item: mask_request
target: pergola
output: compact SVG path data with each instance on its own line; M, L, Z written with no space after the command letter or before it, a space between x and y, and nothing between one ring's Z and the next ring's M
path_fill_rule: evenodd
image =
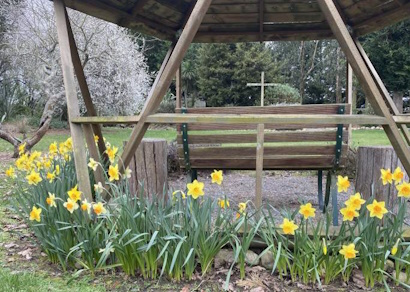
M135 124L134 128L120 160L120 169L123 170L129 163L144 135L150 123L209 123L212 117L212 123L230 124L258 123L323 124L335 123L350 124L377 124L382 125L406 171L410 174L410 133L405 124L410 124L410 116L400 115L386 88L359 42L357 37L410 17L410 0L233 0L58 0L54 0L56 19L70 126L74 149L74 156L79 187L86 196L91 194L91 190L87 166L85 140L88 146L91 158L98 159L99 152L103 155L105 150L100 125L106 123L118 123ZM189 45L193 42L215 43L222 42L256 42L284 40L308 40L335 38L339 43L353 71L357 77L377 116L355 115L329 115L325 116L303 115L225 115L208 117L204 115L164 114L154 114L177 72ZM91 98L66 11L66 7L166 40L170 40L172 44L163 62L144 106L139 116L119 117L98 117ZM87 111L87 117L80 117L78 102L75 86L75 74L78 80ZM105 181L100 167L95 174L96 181ZM100 137L97 150L93 137L94 133Z

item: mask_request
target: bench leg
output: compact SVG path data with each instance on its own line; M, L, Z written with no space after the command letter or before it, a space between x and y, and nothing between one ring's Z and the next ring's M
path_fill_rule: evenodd
M320 170L318 172L318 201L320 210L323 210L324 206L323 197L323 186L322 184L323 172L324 171Z
M188 171L187 176L187 181L188 183L192 183L193 181L197 179L197 170L195 169L190 169L192 170Z
M327 175L326 186L325 201L324 203L323 212L326 212L326 210L330 201L330 196L332 200L332 208L333 226L338 226L338 215L339 211L338 209L337 194L338 196L337 187L337 178L334 172L333 171L329 171Z

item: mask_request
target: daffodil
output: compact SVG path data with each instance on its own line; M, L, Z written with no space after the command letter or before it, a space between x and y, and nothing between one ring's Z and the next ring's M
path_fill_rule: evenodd
M356 210L360 210L361 209L361 205L365 203L365 200L361 198L361 196L359 192L358 192L354 195L350 196L350 197L345 203L346 206L349 207L350 207Z
M341 209L340 212L343 216L343 221L353 221L355 217L358 217L359 215L359 214L356 209L351 206L347 206L347 207Z
M391 252L391 253L393 256L396 255L397 251L398 251L398 247L400 239L397 239L397 240L394 246L392 247Z
M242 202L238 204L239 212L241 213L245 212L247 207L247 203L246 202Z
M396 187L398 191L398 195L399 197L410 198L410 183L403 182L402 184L396 186Z
M27 179L29 184L32 185L37 185L40 181L41 183L42 179L39 173L38 173L33 170L32 170L30 174L26 176L26 180Z
M11 178L15 178L16 177L14 168L11 166L6 170L6 172L5 173L7 177Z
M98 184L94 184L94 191L97 193L102 193L104 190L104 188L101 182L96 183Z
M57 176L59 175L61 171L60 170L60 165L57 164L55 167L55 172Z
M315 208L313 208L311 203L306 203L308 204L301 205L300 208L299 213L304 216L304 219L307 219L311 217L314 218L315 216Z
M67 151L71 151L73 147L72 140L72 139L70 136L64 143L64 145L67 150Z
M400 183L403 179L404 178L404 174L400 167L397 167L393 173L393 180L394 180L396 185Z
M43 162L43 166L47 171L51 166L52 160L50 159L44 159Z
M60 155L64 156L68 151L68 149L66 147L64 142L61 142L59 145L59 151Z
M347 192L350 185L350 183L347 176L343 177L339 175L338 178L337 184L338 190L338 192Z
M72 214L73 212L79 208L79 206L77 202L76 201L69 198L67 198L67 202L66 202L63 204L66 209Z
M104 207L102 202L99 202L93 205L93 209L95 214L98 215L106 213L106 209Z
M58 147L57 142L54 142L50 144L49 147L49 153L51 157L54 157L58 152Z
M367 205L367 209L370 211L370 217L376 217L380 219L382 219L384 214L388 213L388 211L385 207L385 202L381 201L382 202L379 202L375 199L374 199L372 204Z
M93 171L97 171L96 170L98 166L98 162L97 162L92 158L91 157L88 164L88 168L89 166Z
M88 202L87 199L84 199L81 204L81 210L83 211L87 211L89 214L92 206L91 203Z
M199 196L203 196L204 194L203 187L204 189L204 183L200 182L199 182L196 180L195 179L192 183L188 183L187 185L188 191L188 196L192 196L193 199L197 199Z
M225 199L218 199L218 204L221 209L224 209L230 206L229 200Z
M46 203L51 207L57 207L56 205L55 198L56 200L55 195L56 194L53 194L49 192L48 195L49 195L46 199Z
M98 135L94 135L94 139L95 143L98 143L99 141L99 136Z
M355 244L352 243L348 245L343 245L341 250L338 252L344 256L345 260L353 259L357 256L355 255L359 252L356 250L355 249Z
M185 199L186 198L186 194L181 190L177 190L172 193L173 199L174 200L178 199L177 198L177 195L180 194L181 194L182 199Z
M29 159L32 163L33 163L37 161L41 156L41 152L37 151L34 151L30 154Z
M128 178L127 179L131 178L132 170L128 167L127 167L124 172L124 178Z
M218 170L213 170L215 171L211 174L212 182L213 183L217 183L218 185L222 185L221 184L223 180L223 172L222 170L216 171Z
M284 234L290 235L294 235L296 229L297 231L298 227L294 222L293 220L290 220L286 218L284 218L283 223L278 227L282 228Z
M108 174L109 176L109 181L111 182L115 180L119 180L119 177L118 164L114 166L112 165L109 166Z
M106 154L107 154L109 159L111 163L113 163L115 159L115 157L118 151L118 147L113 146L115 147L108 146L106 150Z
M323 254L326 255L327 255L327 244L325 238L322 238L322 244L323 242L322 246Z
M389 183L391 184L393 179L393 175L390 170L390 169L383 169L379 170L381 171L381 177L383 185L387 185L385 184Z
M48 172L46 177L50 184L51 183L52 183L55 178L55 172Z
M18 148L19 152L19 155L21 155L25 153L26 142L21 144L20 144Z
M78 190L78 185L75 185L72 189L67 192L68 195L70 199L74 201L75 202L79 201L81 198L81 196L82 192Z
M40 222L41 219L40 216L42 209L38 208L34 206L32 208L32 212L31 210L29 218L31 221L35 221L34 220L38 222Z

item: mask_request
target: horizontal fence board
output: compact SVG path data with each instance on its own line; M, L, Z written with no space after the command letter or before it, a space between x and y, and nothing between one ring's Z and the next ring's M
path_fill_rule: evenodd
M322 169L332 169L334 166L334 155L323 156L294 157L276 158L265 158L263 162L263 168L266 170L299 170ZM190 159L192 169L193 168L202 169L227 169L250 170L254 170L256 167L256 160L254 159L243 158L239 159L213 159L205 158L199 159ZM184 167L184 161L181 157L180 162L181 166ZM341 164L342 166L346 160L342 159Z
M319 131L315 132L301 131L299 132L283 132L265 133L264 139L265 143L274 142L321 142L336 141L336 131ZM234 143L256 143L256 133L249 134L230 134L206 135L188 134L188 143L193 144ZM344 143L348 141L348 135L347 131L344 131L343 136ZM182 144L182 135L178 133L177 139L178 144Z
M206 157L207 158L225 158L229 157L230 159L239 158L256 158L256 147L202 147L200 148L190 148L189 153L190 158L193 159ZM272 156L277 156L284 155L282 156L320 155L335 155L335 145L308 145L302 146L296 145L298 146L264 146L264 158L266 159ZM178 152L179 157L184 157L184 153L183 148L179 147ZM342 145L342 153L346 153L348 145Z

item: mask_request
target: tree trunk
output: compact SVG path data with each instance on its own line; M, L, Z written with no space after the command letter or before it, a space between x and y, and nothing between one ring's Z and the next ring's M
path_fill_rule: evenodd
M336 103L341 103L342 101L341 83L340 72L340 46L337 47L336 56L336 81L335 92L336 100L335 98Z
M384 185L382 184L380 168L389 169L393 172L398 166L405 172L403 167L396 154L393 148L388 146L367 146L358 148L355 187L356 191L361 193L363 197L367 199L371 196L372 192L377 200L386 201L387 206L392 208L397 198L397 191L394 184L390 185L391 184ZM405 174L405 180L408 181L408 175Z
M305 64L304 41L301 42L300 53L300 80L299 89L301 98L303 103L304 90L305 78Z
M401 114L403 113L403 92L397 91L393 91L393 97L392 97L395 104Z
M129 180L131 194L137 194L140 192L142 184L144 187L144 193L139 195L150 196L164 196L166 197L168 188L167 179L168 170L167 167L167 142L163 139L143 139L136 151L130 163L129 167L132 172L131 177Z

